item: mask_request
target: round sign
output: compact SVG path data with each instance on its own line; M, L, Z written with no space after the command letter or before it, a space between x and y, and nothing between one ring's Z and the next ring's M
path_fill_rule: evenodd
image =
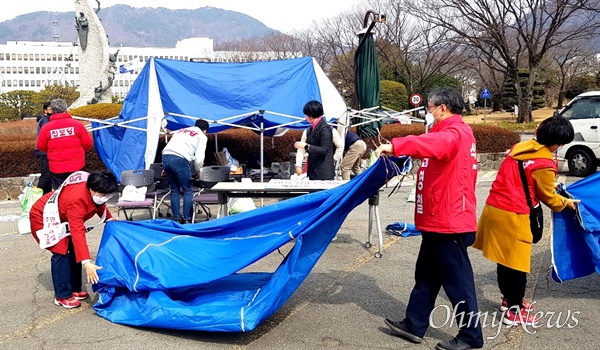
M415 93L410 96L410 102L414 107L419 106L422 102L422 97L420 94L416 93Z

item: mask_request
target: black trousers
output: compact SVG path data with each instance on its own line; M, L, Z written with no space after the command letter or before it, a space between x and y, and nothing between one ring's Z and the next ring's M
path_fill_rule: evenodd
M455 324L459 327L457 338L474 347L483 347L483 339L481 327L478 316L478 311L472 267L466 250L475 240L475 232L459 234L446 234L427 232L422 232L422 241L416 265L415 276L415 284L410 297L406 312L405 324L410 332L420 337L424 336L428 328L430 315L435 306L435 301L441 287L443 287L451 303L450 307L457 316Z
M509 308L514 307L522 308L522 301L524 297L526 288L527 278L526 272L519 271L497 263L497 279L499 288L502 294L507 300L507 304Z
M38 180L38 187L42 189L44 194L48 193L52 191L51 174L49 168L48 159L46 154L41 155L36 155L40 168L40 172L41 174Z

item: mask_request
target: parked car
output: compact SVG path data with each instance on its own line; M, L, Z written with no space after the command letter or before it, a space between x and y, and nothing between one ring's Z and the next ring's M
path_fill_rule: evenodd
M570 173L576 176L584 177L589 175L596 171L600 161L600 135L599 131L600 123L600 91L593 91L580 94L574 98L562 109L554 114L568 119L574 127L575 135L574 141L559 149L557 153L559 160L563 160L567 162Z

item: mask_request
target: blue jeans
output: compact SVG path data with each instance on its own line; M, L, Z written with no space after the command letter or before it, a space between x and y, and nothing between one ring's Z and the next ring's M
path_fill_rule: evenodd
M56 298L70 298L73 292L82 292L82 265L76 262L74 250L71 238L69 236L69 243L67 253L68 254L64 255L53 253L51 259L51 272L55 295Z
M171 191L170 195L171 207L173 213L173 217L176 221L182 218L185 220L191 221L192 213L192 205L193 191L191 183L191 179L192 175L190 162L183 158L178 156L166 154L162 156L162 161L165 173L170 186ZM180 202L181 194L183 194L183 215L180 211Z

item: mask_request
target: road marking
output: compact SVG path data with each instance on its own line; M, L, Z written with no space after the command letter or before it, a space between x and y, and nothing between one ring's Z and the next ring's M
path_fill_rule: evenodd
M81 307L73 309L65 309L61 306L61 312L49 316L43 319L39 320L36 324L27 326L15 331L11 333L0 336L0 345L7 342L11 341L16 338L22 338L34 331L50 325L82 311L87 310L91 308L88 304L82 304Z

